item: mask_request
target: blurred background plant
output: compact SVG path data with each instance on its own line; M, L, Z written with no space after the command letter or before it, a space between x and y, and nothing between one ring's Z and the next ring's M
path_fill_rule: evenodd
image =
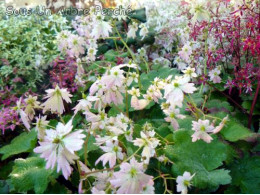
M48 67L49 63L59 54L55 41L57 33L67 28L66 21L62 16L55 15L47 16L41 16L37 15L25 16L20 15L16 16L2 16L0 23L0 74L0 89L2 89L6 86L12 86L15 92L20 94L30 89L35 92L38 83L43 79L44 71Z

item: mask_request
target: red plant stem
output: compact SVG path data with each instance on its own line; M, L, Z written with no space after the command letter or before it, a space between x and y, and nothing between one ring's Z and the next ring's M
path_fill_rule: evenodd
M256 91L253 101L250 111L248 123L248 128L252 127L251 126L253 113L256 103L259 92L260 86L260 80L258 80L257 88Z
M207 82L208 85L212 87L226 97L230 100L244 112L242 113L249 115L247 111L240 105L228 95L218 89L214 86Z

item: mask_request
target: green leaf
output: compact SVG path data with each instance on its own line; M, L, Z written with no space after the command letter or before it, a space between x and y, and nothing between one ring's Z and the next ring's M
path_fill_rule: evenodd
M35 193L43 193L47 187L50 180L50 176L51 176L53 171L49 169L47 171L45 168L45 160L41 158L37 157L29 157L31 158L23 159L17 159L15 160L15 164L12 172L10 175L12 184L13 184L15 189L20 193L24 193L30 190L34 190Z
M232 179L232 186L230 187L236 187L238 190L240 187L240 193L247 194L259 194L260 192L260 158L259 156L249 157L247 156L242 159L235 161L230 167Z
M206 105L208 109L212 111L212 112L216 111L215 112L219 110L224 111L232 111L233 109L232 105L231 107L229 103L225 101L221 101L217 99L213 99L213 100L208 101Z
M231 181L228 170L218 169L228 157L229 147L225 144L219 141L216 136L213 136L214 140L209 144L200 140L193 143L191 140L192 131L182 130L178 130L174 134L173 142L176 144L172 145L166 146L165 152L166 156L174 162L172 167L172 171L175 176L182 175L186 171L187 171L193 174L196 174L193 181L193 186L203 189L213 190L220 185L229 184Z
M37 132L33 129L28 133L25 132L21 134L12 140L10 144L5 146L0 149L0 154L3 154L2 159L3 160L4 160L11 156L22 153L27 152L31 152L35 146L37 141Z
M128 53L119 54L117 51L114 50L111 50L107 51L104 55L105 59L108 61L116 61L116 57L123 57L123 58L128 56Z
M142 22L146 22L146 15L145 10L143 7L142 9L138 9L131 12L129 16L131 19L135 19L138 20Z
M233 120L231 120L227 122L226 126L222 129L220 133L223 135L226 140L233 142L235 142L239 140L243 140L250 137L254 135L250 130L237 122Z

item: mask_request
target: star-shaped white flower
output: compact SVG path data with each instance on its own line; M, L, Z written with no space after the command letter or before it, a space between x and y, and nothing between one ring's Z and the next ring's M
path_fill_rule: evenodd
M72 103L71 102L70 96L71 97L73 96L66 90L68 89L60 89L58 85L57 85L55 89L50 89L46 90L47 94L45 98L46 99L48 100L41 105L44 107L43 112L44 114L47 110L51 110L53 112L57 112L60 114L62 114L65 110L63 102L63 100L68 103Z

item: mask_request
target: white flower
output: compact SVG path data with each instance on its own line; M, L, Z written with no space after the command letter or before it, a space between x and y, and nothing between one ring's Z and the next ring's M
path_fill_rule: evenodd
M164 110L164 113L168 116L164 119L168 122L170 122L174 129L177 130L179 129L179 125L176 119L184 119L185 117L184 115L180 114L180 110L178 109L176 109L172 107L168 108L170 109Z
M207 5L206 6L207 1L203 0L195 0L197 1L193 1L190 11L191 14L193 14L193 17L192 20L194 24L196 21L202 22L200 21L208 21L210 18L210 16L208 12L205 8Z
M117 158L121 160L122 160L124 156L122 152L122 148L118 146L118 141L113 141L115 142L109 141L107 141L106 144L106 146L100 146L101 149L106 153L99 157L95 163L96 166L101 160L103 162L103 166L105 166L105 165L108 161L109 163L110 168L114 167L115 163L116 165L116 160Z
M172 105L177 105L181 108L182 104L184 97L184 93L193 93L196 89L193 83L187 83L189 82L189 78L185 77L176 78L175 76L175 80L174 80L169 84L168 84L164 87L165 91L164 97L166 98L168 104L169 103Z
M109 23L109 22L104 21L102 17L101 16L97 16L97 18L93 23L93 30L91 34L92 37L96 39L109 37L109 33L112 32L112 28L110 24Z
M201 139L208 143L209 143L214 139L207 133L212 133L214 129L214 126L210 124L210 121L208 120L203 120L199 119L198 122L194 121L192 121L192 130L196 131L195 132L192 136L192 142L196 142L196 141Z
M104 190L99 190L95 187L93 187L91 191L93 195L94 194L106 194Z
M36 147L33 151L37 153L41 153L41 157L47 160L46 169L51 168L53 169L57 163L57 173L61 170L65 178L68 179L72 171L72 167L69 166L79 157L75 153L75 151L79 151L82 147L84 143L83 137L85 139L85 134L82 134L83 130L76 131L71 133L73 127L72 124L72 119L65 125L60 123L56 126L56 130L51 129L46 131L46 135L43 140L39 142L40 146Z
M47 94L48 95L44 98L47 99L46 102L45 102L41 105L44 106L43 112L44 114L47 110L51 110L53 112L57 112L61 114L65 111L64 105L63 102L64 99L67 103L71 103L71 101L70 97L72 97L72 95L66 90L68 89L60 89L58 85L57 85L55 89L50 89L46 90Z
M139 26L141 29L139 33L142 38L142 41L145 37L149 32L149 31L146 25L144 24L140 24Z
M79 103L73 108L74 112L74 115L76 115L78 111L79 112L81 110L85 111L89 111L89 108L90 110L92 106L92 102L97 101L98 99L97 97L93 96L89 96L85 99L82 99L78 101Z
M182 70L186 68L187 66L187 65L179 56L175 58L174 62L176 65L177 63L178 69Z
M169 162L168 156L167 158L165 155L161 155L163 156L159 156L158 159L159 161L165 163Z
M188 189L191 185L191 181L195 174L192 175L188 172L184 172L183 176L178 176L176 180L177 184L177 192L181 192L182 194L186 194L188 193Z
M147 164L149 163L150 158L154 156L155 154L155 149L159 144L159 140L155 138L154 137L155 133L153 129L152 131L145 132L141 131L141 138L138 138L135 140L133 142L135 146L144 147L142 152L142 156L144 159L144 163Z
M94 48L88 48L87 59L90 61L95 61L96 60L96 56L97 50Z
M140 90L133 87L132 88L131 90L128 90L128 93L133 96L140 97Z
M136 32L138 29L138 24L135 22L133 22L133 23L129 25L129 29L127 35L128 38L135 38L136 36Z
M142 163L138 163L134 158L132 158L129 163L125 162L120 165L120 171L114 173L113 177L110 181L111 185L115 188L118 188L117 193L120 194L137 194L142 192L147 185L152 185L153 181L152 183L151 181L153 177L145 174L144 171L143 165Z
M127 82L127 86L130 86L134 80L135 83L138 83L138 79L139 75L135 72L129 72L129 74Z
M147 95L153 98L151 99L157 103L159 103L159 99L162 99L162 94L160 90L160 88L159 88L155 85L150 85L147 91Z
M195 72L195 68L187 67L186 69L182 71L184 73L184 77L188 77L190 79L197 77L197 74Z

